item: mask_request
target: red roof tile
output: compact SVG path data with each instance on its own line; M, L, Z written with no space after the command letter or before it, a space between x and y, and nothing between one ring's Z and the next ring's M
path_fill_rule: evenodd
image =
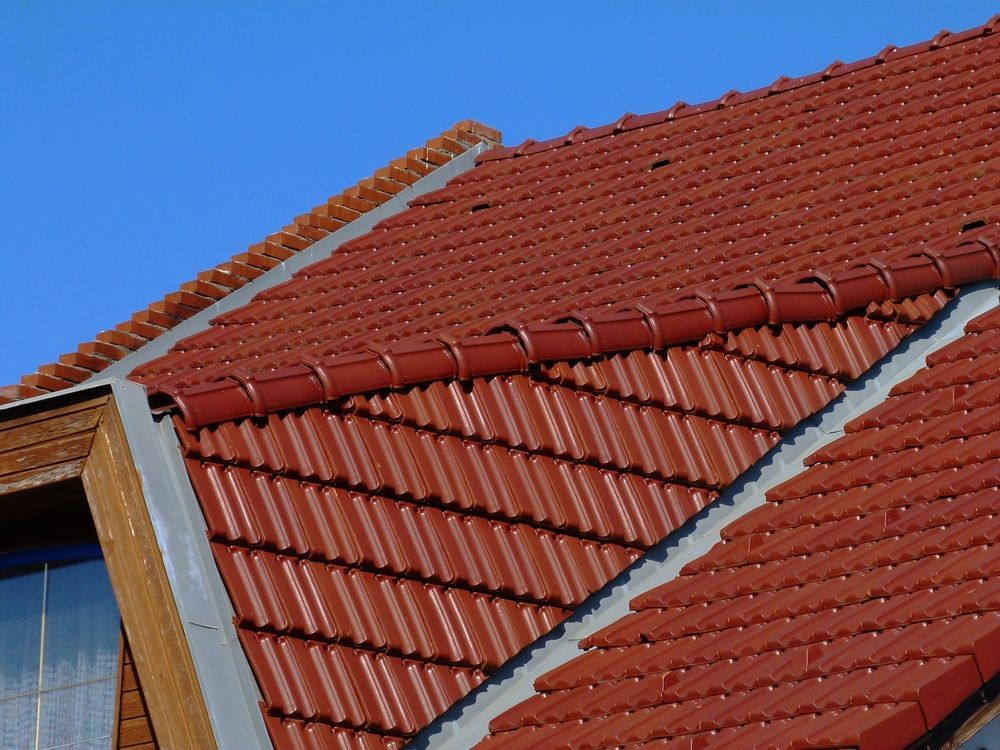
M175 421L252 668L261 684L270 730L278 748L401 743L710 501L779 440L781 432L820 408L946 303L956 286L996 275L1000 152L992 110L1000 79L1000 39L991 27L777 87L774 93L627 121L483 162L280 285L271 287L132 374L179 410ZM844 665L828 693L811 672L779 681L784 687L725 680L739 701L693 693L683 717L658 701L633 721L609 714L592 735L564 723L513 717L526 725L489 741L583 747L599 738L645 742L656 727L696 734L714 720L730 746L765 747L764 736L868 748L916 738L951 705L941 682L972 688L971 658L984 659L984 636L964 619L953 627L970 649ZM753 516L746 523L779 525L726 542L689 575L714 577L711 566L769 568L790 557L820 556L805 572L828 578L824 560L849 543L867 549L897 517L897 503L844 519L836 497L853 507L895 495L861 495L867 481L893 486L915 461L901 432L899 456L870 459L860 436L844 466L819 463L774 506L775 517ZM676 659L695 648L690 666L721 659L704 633L743 628L727 655L793 648L800 630L821 639L857 635L846 614L831 626L809 608L852 592L813 584L807 599L767 588L766 609L745 602L754 580L738 583L717 607L707 601L673 621L653 604L595 646L587 664L632 665L637 634L646 626L681 650L641 647L655 660ZM983 462L975 478L990 470L991 449L971 435L946 460ZM607 700L629 702L668 687L646 679L634 692L622 682ZM927 493L946 485L930 460L916 480ZM876 614L882 632L930 620ZM945 378L953 388L971 379L967 364ZM968 616L941 605L934 617ZM909 561L898 543L886 559ZM905 600L926 614L933 600ZM949 540L927 537L927 544L948 550ZM967 520L969 539L985 533ZM808 492L823 499L806 508Z
M589 651L536 682L539 694L497 718L481 747L585 748L657 741L656 747L762 747L755 738L766 738L768 747L815 747L904 748L937 725L1000 670L1000 565L993 546L1000 537L997 509L1000 468L996 400L979 410L950 399L951 379L938 374L960 362L970 384L994 386L998 369L981 367L1000 343L999 309L970 323L966 336L930 357L927 365L882 404L849 424L845 436L813 455L806 470L768 493L768 502L724 530L722 541L670 582L632 600L633 614L580 643ZM936 415L928 420L923 404L935 404Z
M236 612L238 633L263 694L267 725L277 748L396 748L707 504L781 439L781 432L821 408L945 304L954 288L998 274L1000 163L994 106L1000 90L1000 39L994 23L975 29L751 92L653 114L487 155L473 168L284 283L269 288L131 374L170 406L216 559ZM1000 530L993 513L1000 455L994 442L997 344L995 318L985 318L813 461L809 469L774 492L768 505L726 528L723 540L670 584L635 600L636 613L583 643L589 652L539 682L540 695L497 719L484 746L585 748L621 744L690 750L701 742L728 747L902 747L921 736L1000 668L1000 592L989 547ZM421 148L65 358L33 375L9 398L62 387L120 357L399 191L473 141L499 135L468 123Z
M176 352L140 368L135 376L149 384L182 386L223 378L237 366L260 372L302 361L446 336L460 338L515 321L531 323L558 319L579 310L588 315L629 309L642 299L653 308L697 291L717 295L753 281L779 285L847 269L860 261L903 263L885 282L892 297L906 296L908 287L938 283L934 263L901 260L922 245L950 247L961 226L974 221L997 224L998 150L992 106L1000 87L999 36L989 26L970 34L948 36L936 48L886 56L885 62L839 67L834 75L768 95L674 119L636 117L629 128L510 158L486 161L339 250L333 257L264 292L249 306L216 318L212 330L180 343ZM788 306L767 313L785 315L796 309L793 295ZM852 303L846 285L837 309ZM870 272L855 284L879 283ZM826 314L822 306L807 310L813 317Z
M42 365L36 373L24 376L20 384L0 388L0 403L11 401L65 388L87 379L171 329L183 320L223 298L269 269L366 212L387 201L397 192L471 146L481 142L498 144L501 136L498 131L470 120L458 123L422 147L414 149L362 181L294 219L292 223L224 263L200 273L197 279L182 284L181 288L110 330L99 333L94 341L82 344L78 352L63 355L57 364Z
M177 418L191 477L208 523L210 538L271 717L300 720L269 725L279 747L294 747L313 724L396 737L411 734L555 623L706 504L777 441L780 433L840 394L849 369L869 366L915 326L854 316L840 323L785 327L766 334L775 348L743 352L745 332L717 335L698 346L627 352L515 374L436 382L417 388L367 393L300 410L186 430ZM396 688L384 681L360 684L338 676L343 669L360 669L359 679L375 670L373 658L404 665L416 683L400 689L421 705L444 691L447 696L421 712L384 718L342 712L340 702L396 701ZM302 649L333 647L353 660L310 660L315 677L298 677ZM318 685L338 684L337 704ZM278 658L273 650L280 641L294 656Z

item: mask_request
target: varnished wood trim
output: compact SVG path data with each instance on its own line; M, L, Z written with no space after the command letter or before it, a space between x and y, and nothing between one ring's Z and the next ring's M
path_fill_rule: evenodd
M45 468L86 457L89 453L94 431L89 431L59 437L51 440L29 444L0 454L0 478L13 474L22 473L28 468L35 470Z
M119 720L136 718L146 714L147 710L144 703L143 698L139 690L131 690L129 691L123 691L120 705L119 716Z
M76 459L51 466L33 468L13 474L0 477L0 497L17 492L39 488L79 477L86 462L85 456Z
M89 410L102 411L110 398L106 395L100 395L73 401L67 404L60 406L50 403L30 405L34 408L23 408L27 413L17 417L3 418L0 422L0 434L20 427L37 425L45 421ZM15 409L20 413L22 409ZM13 411L15 407L9 407Z
M115 723L116 748L149 747L152 736L164 750L215 750L216 745L199 682L143 495L143 488L130 451L120 413L108 387L75 394L71 392L41 402L0 411L0 519L16 511L21 517L37 516L42 524L65 507L67 480L79 479L95 526L118 605L133 664L128 668L120 661ZM142 696L148 715L122 716L123 691L137 682L142 685ZM62 501L48 501L49 487Z
M45 419L17 426L5 425L0 434L0 445L5 452L81 433L92 433L97 425L104 406L82 409L77 411L55 416L47 414Z
M136 718L124 720L120 726L120 750L132 750L136 748L154 748L158 745L150 739L150 730L147 717L141 716ZM183 746L193 748L196 746Z
M141 482L132 460L120 415L114 401L109 401L103 412L82 476L87 498L102 547L109 576L115 591L139 681L142 685L157 741L165 748L213 750L216 746L200 686L143 496Z

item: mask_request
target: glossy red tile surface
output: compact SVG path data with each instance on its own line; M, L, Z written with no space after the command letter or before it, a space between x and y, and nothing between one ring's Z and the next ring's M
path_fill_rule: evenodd
M272 287L133 374L177 407L175 423L277 748L396 747L709 502L780 440L780 433L821 408L946 304L958 286L996 275L1000 152L996 131L1000 38L990 29L778 86L774 94L636 119L482 163L279 286ZM538 717L512 712L488 743L505 747L669 746L902 748L955 706L945 684L971 690L998 669L997 591L990 552L1000 530L991 514L1000 457L993 442L998 326L985 320L970 329L977 342L948 346L928 374L916 375L757 511L726 528L723 541L675 582L634 602L636 613L584 643L591 651L542 682Z
M896 396L855 420L845 435L814 455L808 467L769 496L770 501L729 526L713 549L683 568L679 577L631 600L632 613L580 643L585 653L535 682L538 694L496 718L480 747L607 747L627 744L731 748L734 742L761 742L768 747L856 746L903 749L939 724L1000 671L1000 485L997 418L1000 402L969 409L934 371L950 367L954 356L938 354L900 390L925 397ZM992 357L986 346L976 354L978 338L995 331L996 311L971 322L964 337L946 348L961 353L967 372L977 373L980 360ZM923 404L934 404L934 416L927 418Z
M196 279L183 283L178 290L132 315L130 319L80 345L78 351L60 356L59 362L40 366L35 373L23 377L20 384L0 387L0 400L25 398L49 391L61 390L90 377L172 329L184 320L256 279L266 269L295 254L365 213L388 202L399 192L459 153L480 143L494 145L499 143L502 134L488 126L465 120L374 172L371 176L294 218L291 223L227 261L198 274Z
M290 750L399 750L405 743L405 739L390 737L383 734L353 731L315 722L309 723L293 719L285 719L269 716L266 720L268 729L277 745Z
M632 309L639 299L661 304L692 292L721 294L747 282L791 282L819 273L830 276L862 261L896 263L919 247L953 241L962 225L977 220L996 225L999 157L993 102L1000 89L997 34L979 36L796 87L773 96L636 127L505 160L485 162L337 251L336 256L259 295L251 305L216 318L213 330L179 343L175 352L141 368L135 376L150 384L190 384L227 376L236 366L262 371L317 357L406 342L483 333L499 323L557 320L571 314ZM911 296L936 266L923 258L916 267L884 277L891 296ZM938 284L951 287L966 273L957 266L950 280ZM660 169L648 168L666 155L671 163Z
M714 345L612 355L573 365L559 364L531 374L483 378L360 395L319 407L181 432L188 465L252 666L262 687L268 717L304 720L269 724L279 744L364 742L351 733L409 736L448 704L558 622L574 607L716 496L717 492L773 445L780 433L842 392L842 381L823 366L851 349L869 365L913 326L850 317L835 325L803 330L790 326L770 338L794 337L785 354L808 352L818 372L744 350L724 351ZM370 679L376 657L416 675L425 664L435 681L397 689L435 692L437 702L419 714L370 716L350 706L395 701L388 681Z
M265 701L285 716L351 726L395 736L411 735L483 679L482 671L410 660L364 650L300 639L259 633L252 634L241 632L241 642L262 676L260 681Z

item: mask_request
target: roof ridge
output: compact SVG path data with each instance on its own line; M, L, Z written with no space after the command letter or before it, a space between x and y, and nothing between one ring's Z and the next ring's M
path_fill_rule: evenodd
M840 272L815 271L813 275L792 283L772 284L757 280L714 295L699 292L676 301L656 306L638 300L630 309L592 314L578 310L550 321L523 323L511 318L485 333L461 338L445 337L376 349L304 359L294 365L267 372L236 370L222 380L181 388L164 385L149 391L154 406L177 405L187 428L191 430L218 423L316 405L347 396L449 380L522 373L537 363L587 359L611 353L667 347L700 340L704 335L763 325L836 321L852 310L1000 276L1000 231L991 227L966 233L955 244L919 248L897 259L865 261Z
M500 144L501 132L470 119L461 121L356 183L295 218L288 225L226 261L198 274L196 279L181 284L179 289L133 314L131 318L81 344L76 351L60 356L57 362L42 365L33 373L22 377L19 384L0 388L0 404L71 387L85 381L174 328L182 322L241 288L277 265L358 218L391 200L394 196L479 143Z
M792 79L783 75L770 84L747 92L729 91L714 99L692 106L680 99L668 109L644 115L636 115L630 112L623 114L616 122L592 128L578 126L565 135L539 142L529 138L515 146L497 148L478 156L477 163L513 158L538 153L567 145L584 142L711 111L737 105L822 82L877 65L949 46L1000 31L1000 14L996 14L984 24L961 32L941 31L931 39L901 48L890 44L874 55L848 64L836 59L822 71Z

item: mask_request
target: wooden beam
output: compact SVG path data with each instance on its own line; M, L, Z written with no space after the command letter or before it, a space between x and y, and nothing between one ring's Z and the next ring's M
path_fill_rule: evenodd
M9 474L0 478L0 497L33 489L37 489L76 478L80 476L86 461L85 457L82 457L54 465L29 469L13 474Z
M0 432L5 432L12 429L27 426L36 426L43 422L85 411L95 410L99 413L110 398L106 395L91 396L75 399L66 404L59 405L54 402L45 402L26 405L23 409L12 406L7 408L11 412L16 412L18 416L5 416L0 422Z
M102 397L53 409L3 421L0 425L0 452L47 441L68 435L84 432L93 433L108 398Z
M136 677L134 662L123 630L120 637L119 661L118 698L116 705L116 715L114 723L112 750L132 750L132 748L156 748L152 726L149 722L147 705Z
M65 404L39 404L0 419L0 496L72 479L80 476L98 424L109 401L107 396L91 397Z
M0 477L5 477L11 474L23 473L26 469L35 470L52 467L86 457L89 452L94 433L90 431L64 436L55 439L19 447L13 450L0 453Z
M121 719L121 710L124 691L123 690L124 660L125 649L124 632L120 630L118 640L118 653L115 686L116 684L116 691L114 712L112 726L112 745L111 750L119 750L119 727Z
M166 748L191 748L214 750L216 744L182 624L176 606L142 492L142 486L129 449L120 415L114 401L109 401L103 412L81 476L123 622L158 742Z

